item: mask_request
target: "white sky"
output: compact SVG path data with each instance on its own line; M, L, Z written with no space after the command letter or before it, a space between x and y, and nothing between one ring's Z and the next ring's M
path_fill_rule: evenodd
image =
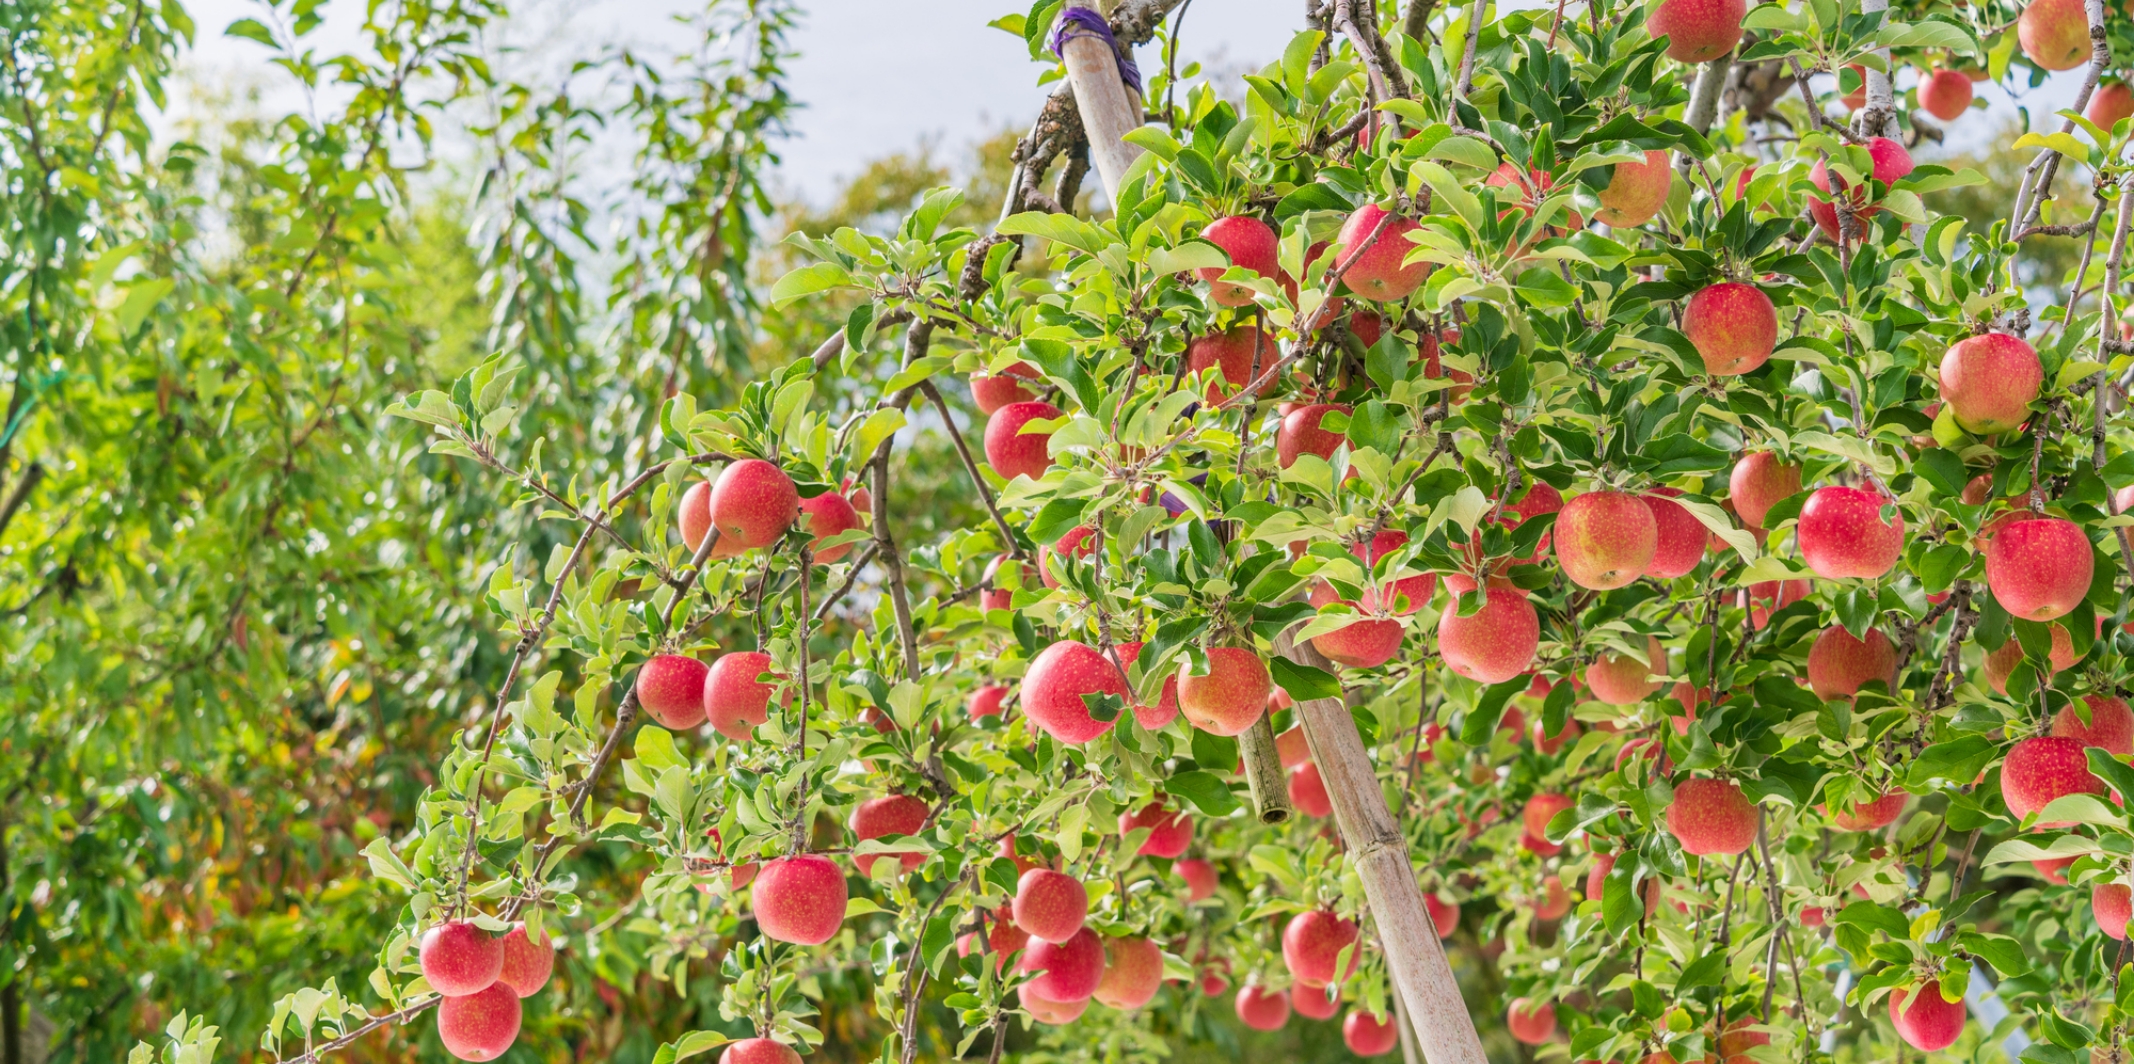
M1028 60L1020 42L984 24L1003 14L1028 8L1014 0L930 0L901 4L872 0L816 0L793 42L800 55L791 68L790 89L807 106L797 117L797 137L783 147L782 185L819 202L869 159L931 142L942 160L960 162L968 145L1004 127L1025 128L1047 90L1034 85L1040 67ZM654 53L691 43L671 18L699 8L702 0L533 0L499 38L518 50L514 63L520 71L558 69L616 44ZM1184 56L1229 70L1274 60L1302 20L1303 0L1195 0L1181 36ZM257 43L223 36L223 29L240 17L265 17L260 0L191 0L187 7L199 26L191 73L204 84L257 85L270 112L302 108L305 100L292 78L268 63L268 51ZM308 38L313 47L328 55L356 47L362 0L330 0L327 24ZM1953 126L1952 147L1973 148L2016 106L2001 88L1983 88L1993 113L1972 112ZM2036 122L2073 98L2078 72L2058 76L2025 98ZM1155 49L1143 48L1141 62L1150 68L1158 61ZM188 106L182 92L173 98L175 111Z

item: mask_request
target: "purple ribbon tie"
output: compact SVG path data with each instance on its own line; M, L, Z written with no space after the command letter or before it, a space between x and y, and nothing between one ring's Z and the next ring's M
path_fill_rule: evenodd
M1065 9L1059 16L1049 43L1050 49L1056 57L1062 55L1065 43L1075 37L1092 37L1100 40L1111 49L1117 59L1120 76L1125 86L1137 95L1143 92L1141 77L1129 50L1120 46L1106 19L1100 12L1084 6L1073 6Z

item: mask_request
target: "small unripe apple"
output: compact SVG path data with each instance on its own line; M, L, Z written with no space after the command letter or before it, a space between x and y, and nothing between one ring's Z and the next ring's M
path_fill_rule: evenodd
M728 738L738 742L747 742L753 740L753 729L767 721L769 704L775 689L773 684L760 682L757 677L773 671L773 662L768 654L751 650L725 654L711 665L705 681L702 710L715 729Z
M2094 571L2093 548L2081 527L2065 519L2040 515L2021 515L1996 525L1984 551L1987 583L1996 601L2013 616L2035 621L2052 621L2068 613L2087 595Z
M1344 980L1356 970L1357 960L1358 929L1354 923L1327 911L1311 910L1294 915L1285 927L1282 936L1282 951L1285 964L1292 977L1303 984L1320 986ZM1337 959L1343 948L1352 948L1348 966L1337 973Z
M1196 337L1187 345L1186 368L1189 373L1206 373L1211 369L1217 372L1207 381L1204 395L1207 403L1211 406L1240 391L1254 380L1256 371L1264 371L1279 361L1280 353L1272 342L1263 342L1259 331L1251 325L1241 325L1220 333Z
M1513 1000L1508 1007L1506 1027L1516 1040L1526 1045L1539 1045L1545 1043L1554 1035L1556 1028L1556 1018L1553 1004L1545 1001L1538 1002L1522 997Z
M1012 912L1017 926L1035 938L1052 943L1066 942L1082 929L1088 913L1088 898L1086 888L1078 879L1059 871L1041 867L1028 870L1021 876L1012 906Z
M2002 795L2012 815L2020 820L2042 810L2057 798L2072 794L2105 795L2106 787L2089 769L2084 744L2078 739L2053 736L2037 736L2020 741L2010 750L2002 767L2001 782ZM2073 827L2074 821L2038 822L2034 827L2041 830Z
M2043 384L2042 366L2034 347L2021 338L2006 334L1990 332L1966 338L1951 346L1941 361L1939 371L1941 396L1950 406L1959 427L1978 436L2013 431L2028 419L2030 406L2036 399Z
M1030 720L1058 741L1077 746L1110 731L1115 721L1096 721L1081 697L1085 694L1109 694L1131 702L1131 695L1124 675L1110 657L1098 649L1074 640L1063 640L1048 647L1033 660L1022 683L1024 709Z
M2111 695L2089 694L2081 697L2089 715L2089 722L2085 726L2073 705L2064 706L2055 714L2050 732L2053 736L2076 740L2086 747L2099 747L2119 757L2134 755L2134 713L2125 701Z
M1047 1000L1065 1003L1084 1001L1092 997L1102 978L1105 962L1105 949L1094 931L1085 926L1058 943L1042 940L1041 936L1025 950L1020 967L1022 971L1039 973L1026 984L1034 994Z
M974 402L980 413L989 416L1001 408L1012 403L1034 401L1038 395L1028 385L1041 379L1040 371L1027 363L1018 362L998 374L974 373L969 380Z
M794 1049L772 1039L759 1037L736 1041L728 1044L721 1054L719 1064L801 1064L802 1059Z
M504 963L504 942L470 921L450 921L429 928L420 940L419 957L422 973L432 989L447 997L460 997L474 994L486 989L497 981Z
M984 448L988 463L1003 479L1011 481L1025 475L1033 480L1041 479L1052 463L1047 450L1051 432L1023 432L1023 427L1032 421L1060 418L1061 411L1049 403L1033 401L1012 403L1002 407L989 417L984 435Z
M1236 647L1207 647L1208 673L1195 676L1190 659L1182 664L1178 676L1179 705L1186 718L1197 728L1218 736L1237 736L1252 726L1265 712L1266 702L1273 685L1267 666L1254 651Z
M1673 801L1666 813L1666 827L1688 854L1733 856L1746 850L1755 838L1758 816L1756 806L1734 781L1693 777L1675 786Z
M1944 122L1956 120L1968 110L1974 94L1973 86L1969 78L1960 72L1948 69L1937 69L1923 78L1915 91L1918 105Z
M849 825L857 840L862 842L888 835L915 836L923 829L930 811L926 802L909 795L887 795L859 802L851 815ZM922 853L895 854L904 872L910 872L924 863L926 855ZM883 854L863 854L852 858L862 876L870 876L874 865Z
M862 522L857 510L844 495L834 491L827 491L811 498L802 499L799 504L803 529L812 536L811 549L815 563L828 565L840 561L848 555L855 544L849 542L825 549L821 546L825 540L845 532L861 528Z
M1937 983L1928 981L1909 989L1901 987L1891 991L1888 1007L1890 1018L1901 1037L1914 1048L1923 1052L1935 1052L1953 1045L1961 1034L1967 1014L1966 1006L1962 1000L1951 1002L1944 999Z
M1737 516L1748 529L1761 529L1766 514L1773 505L1799 492L1802 487L1801 468L1783 462L1772 452L1751 452L1738 460L1729 477L1729 493Z
M1657 527L1651 509L1636 495L1612 491L1595 491L1573 498L1558 516L1553 530L1555 552L1567 578L1582 587L1603 590L1623 587L1635 581L1650 567L1657 552Z
M522 1009L519 997L509 986L497 984L466 995L446 996L437 1007L437 1027L440 1039L447 1051L461 1061L493 1061L511 1047L521 1026Z
M1187 859L1176 862L1174 869L1187 885L1189 903L1201 901L1213 895L1219 884L1219 875L1212 862L1202 859Z
M752 886L751 908L760 931L773 940L804 945L819 945L832 939L842 925L848 897L845 875L829 857L808 853L777 858L765 863Z
M1301 456L1308 453L1329 460L1346 441L1345 434L1326 431L1319 426L1325 415L1331 412L1350 413L1350 407L1334 404L1312 404L1292 411L1283 417L1276 434L1276 450L1279 468L1288 469Z
M1189 847L1193 837L1193 819L1183 810L1170 810L1162 802L1153 802L1132 813L1121 813L1118 822L1121 836L1142 828L1151 829L1148 838L1136 851L1137 855L1164 858L1177 858Z
M1609 184L1597 194L1601 208L1593 214L1596 221L1618 228L1629 228L1641 225L1653 218L1666 203L1674 174L1668 151L1650 148L1641 162L1621 162L1613 165Z
M1161 949L1145 937L1130 936L1104 940L1105 961L1102 973L1093 995L1098 1002L1112 1008L1128 1011L1140 1008L1150 1001L1162 984L1164 963Z
M1585 684L1596 700L1612 705L1627 706L1641 703L1659 689L1662 682L1655 677L1666 673L1666 654L1663 644L1655 637L1646 637L1648 661L1642 662L1627 654L1600 654L1585 669Z
M1230 216L1214 220L1201 230L1200 238L1226 252L1233 267L1249 269L1270 280L1278 275L1278 239L1274 231L1260 219L1248 216ZM1250 305L1254 300L1254 290L1242 284L1215 280L1227 272L1225 267L1205 267L1195 271L1198 278L1211 281L1210 299L1219 305L1234 307Z
M1719 377L1745 374L1764 365L1775 348L1778 330L1777 312L1769 297L1756 285L1724 281L1704 288L1693 294L1684 307L1681 329L1700 355L1707 372Z
M709 670L701 661L684 655L662 654L650 658L639 671L635 687L640 705L668 730L693 729L705 723L703 691Z
M1362 1057L1380 1056L1389 1053L1398 1045L1399 1033L1389 1015L1381 1016L1362 1011L1352 1011L1343 1021L1343 1041L1351 1052Z
M1349 216L1335 240L1343 248L1335 268L1347 267L1341 279L1351 291L1367 299L1388 303L1404 299L1418 288L1429 275L1429 263L1403 264L1407 255L1415 246L1407 235L1420 227L1417 222L1403 218L1395 218L1380 225L1387 212L1375 204L1365 204ZM1362 247L1376 229L1379 238L1367 248Z
M504 961L497 981L512 988L520 998L530 997L544 987L552 975L556 951L544 931L538 942L529 937L524 923L519 923L502 938Z
M1269 990L1256 983L1250 983L1241 988L1235 998L1235 1010L1240 1020L1249 1028L1262 1031L1279 1030L1287 1021L1290 1011L1289 997L1279 991Z
M1887 687L1895 688L1896 652L1894 646L1879 629L1870 629L1864 639L1856 639L1843 626L1831 625L1820 632L1810 650L1806 670L1810 688L1817 698L1826 701L1842 699L1850 702L1861 686L1870 680L1881 680Z
M1492 581L1485 603L1470 616L1459 616L1457 606L1449 605L1438 626L1439 651L1448 668L1465 678L1488 684L1504 682L1529 670L1539 646L1539 619L1535 609L1522 592L1508 582ZM1447 588L1457 595L1463 592L1450 577ZM1473 581L1465 581L1466 589L1473 589Z
M2024 53L2034 64L2048 71L2065 71L2080 66L2090 58L2092 49L2084 0L2031 0L2021 12L2016 25L2018 41Z

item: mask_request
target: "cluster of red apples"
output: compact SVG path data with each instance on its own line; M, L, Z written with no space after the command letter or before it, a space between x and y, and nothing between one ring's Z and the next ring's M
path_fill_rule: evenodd
M425 982L443 998L436 1010L437 1030L446 1049L459 1060L492 1061L513 1046L522 1020L521 999L532 996L547 984L554 966L554 950L545 933L533 938L521 923L499 938L469 920L452 920L429 927L419 942L419 962Z

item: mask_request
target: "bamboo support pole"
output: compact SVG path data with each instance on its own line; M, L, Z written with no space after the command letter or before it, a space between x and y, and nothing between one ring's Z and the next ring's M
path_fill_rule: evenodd
M1090 155L1110 200L1115 204L1124 174L1142 152L1140 148L1122 139L1127 133L1143 124L1142 102L1121 81L1116 53L1095 37L1081 36L1068 39L1063 46L1063 59L1088 142Z

